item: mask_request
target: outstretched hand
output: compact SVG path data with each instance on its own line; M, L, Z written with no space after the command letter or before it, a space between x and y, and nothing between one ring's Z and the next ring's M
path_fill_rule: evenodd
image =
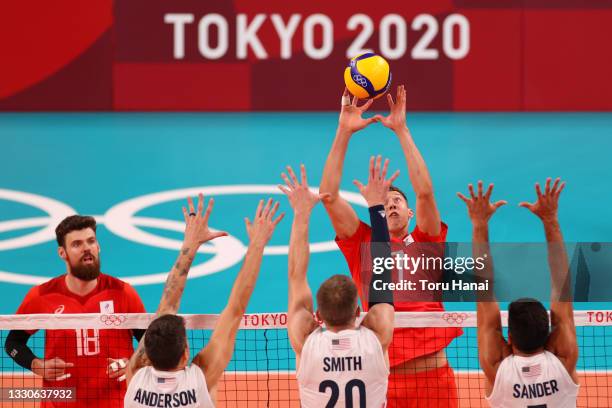
M198 246L206 242L216 238L228 235L228 233L223 231L214 231L210 230L208 223L211 212L214 205L214 200L212 197L209 201L204 214L202 214L204 203L204 198L202 194L198 194L198 199L197 212L194 206L193 200L189 197L187 198L189 211L184 206L182 209L186 225L184 242L194 244Z
M389 179L386 178L389 161L390 160L386 159L381 171L381 164L382 158L379 154L376 159L372 156L369 163L369 175L367 185L363 185L360 181L354 180L353 182L358 188L368 204L369 207L386 204L385 203L388 191L393 182L399 175L399 170L395 171Z
M560 178L555 179L554 183L551 188L551 178L547 178L545 185L545 190L543 195L539 183L534 184L537 196L537 199L535 203L523 202L519 203L519 206L524 207L528 209L543 221L551 221L557 219L558 202L560 195L564 188L566 183L561 181Z
M287 196L291 206L296 214L300 213L309 214L319 201L329 195L328 193L324 194L318 194L311 191L308 186L307 177L305 166L301 163L300 168L301 183L297 178L293 170L290 166L287 166L287 170L289 177L284 173L280 173L287 186L278 185L279 189Z
M364 118L363 115L369 108L373 104L372 98L362 105L358 106L358 97L353 97L351 102L349 91L345 87L342 97L342 104L339 119L339 129L352 133L356 132L377 121L376 117Z
M265 246L271 238L275 228L285 215L282 212L278 217L274 218L280 204L277 202L272 205L273 201L271 197L264 207L264 200L260 200L253 221L251 222L248 217L245 217L245 223L250 242L252 244L256 244Z
M386 96L390 111L389 115L385 116L379 115L374 116L374 119L382 123L386 127L396 132L406 127L406 92L404 85L397 86L396 97L395 102L389 92Z
M487 191L483 194L483 182L478 180L478 194L474 193L473 185L469 183L468 187L470 195L470 199L458 191L457 196L466 203L469 216L473 224L478 225L486 225L491 217L496 211L500 207L508 203L506 202L508 201L502 200L492 203L489 201L493 190L493 184L489 184Z

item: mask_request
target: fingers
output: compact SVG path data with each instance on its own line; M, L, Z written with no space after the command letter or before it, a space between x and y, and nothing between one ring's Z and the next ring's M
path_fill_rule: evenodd
M551 179L550 177L546 179L545 186L545 194L549 194L550 193L550 189Z
M369 99L367 102L360 107L359 108L362 113L367 111L373 103L374 101L373 99Z
M382 158L380 155L376 157L374 172L374 177L378 179L380 178L381 168L381 164Z
M383 180L386 179L386 176L388 168L389 161L390 160L386 159L385 160L383 167L381 176Z
M351 104L352 106L357 107L358 99L356 96L353 96Z
M490 200L491 195L493 190L493 185L491 182L488 187L486 192L484 196L487 201Z
M223 231L216 231L210 233L210 240L221 237L225 236L229 236L229 234L227 232Z
M564 182L562 182L556 193L556 195L558 198L561 192L562 192L565 187L566 183Z
M375 160L374 156L372 156L370 157L369 166L369 178L370 180L374 179L374 166Z
M462 194L463 193L457 192L457 194L458 198L459 198L467 204L469 201L469 199Z
M295 188L299 186L299 183L295 174L291 166L287 166L287 170L291 179L293 183L293 187Z
M188 218L189 220L187 209L184 207L182 207L182 211L184 216L185 224L189 223L188 222Z
M204 198L202 193L199 193L198 196L198 200L197 211L196 215L198 215L198 216L202 214L203 208Z
M349 92L347 87L345 85L344 90L342 95L343 97L347 97L349 96Z
M556 194L556 191L560 182L560 178L556 178L553 185L551 189L551 192L554 194Z
M319 196L319 198L321 201L327 199L331 197L331 193L320 193Z
M535 184L536 193L539 200L542 196L542 193L540 185L537 181Z
M248 217L245 217L244 219L245 223L245 227L247 231L248 234L250 230L252 225L251 222Z
M404 85L401 85L401 94L400 98L398 98L400 102L399 102L403 107L405 110L406 100L406 93Z
M280 221L284 218L285 214L283 211L275 220L272 221L272 222L275 228L277 226Z
M295 188L289 179L285 174L286 173L281 173L281 177L284 181L287 186L289 187L289 190L293 190Z
M261 215L263 207L264 200L262 198L259 202L258 207L257 207L254 219L255 220L261 217Z
M308 187L306 170L304 164L300 164L301 183L302 185L303 186L307 188Z
M275 214L279 207L279 202L276 202L269 213L267 219L269 220L273 219ZM270 200L272 200L271 198Z
M388 104L390 109L394 109L392 108L396 105L395 104L393 100L393 97L388 93L386 96Z
M204 223L208 223L209 218L211 213L214 206L214 199L212 198L210 198L207 205L203 218ZM201 211L201 206L199 206L199 210L198 208L199 214ZM203 201L203 196L202 198L202 203ZM201 193L200 196L202 196Z
M279 184L278 187L284 194L288 196L289 194L290 196L290 190L289 190L285 187Z
M533 203L525 202L521 202L517 205L519 205L519 207L523 207L528 209L531 210L534 204Z
M501 200L494 203L493 202L493 206L496 210L497 209L502 206L507 204L507 201L503 200Z
M472 199L476 199L476 197L474 191L473 186L474 185L470 184L468 185L468 189Z
M261 218L267 218L273 201L272 198L269 198L267 202L260 215Z
M389 179L389 184L391 184L399 177L400 171L401 170L396 170L393 174Z
M193 201L191 197L189 197L187 198L188 204L189 214L195 213L195 210Z
M365 187L361 182L357 180L353 180L353 184L360 190L358 191L362 191Z
M478 198L483 198L483 184L482 180L479 180L477 184L478 186Z

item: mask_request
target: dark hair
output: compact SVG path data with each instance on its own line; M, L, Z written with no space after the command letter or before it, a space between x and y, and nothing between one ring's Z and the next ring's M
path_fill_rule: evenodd
M543 304L535 299L527 298L522 298L510 303L508 311L508 327L512 340L513 345L520 351L526 353L534 352L545 345L550 332L548 313Z
M84 230L82 229L90 228L96 233L96 222L94 218L90 216L73 215L67 217L59 223L55 230L56 238L58 245L63 247L65 244L65 236L69 233L73 231Z
M408 206L408 202L406 194L400 189L397 187L393 185L392 184L389 188L390 193L392 191L397 192L403 197L405 201L407 206Z
M349 323L355 319L355 314L357 303L357 289L354 283L348 276L342 275L334 275L322 283L316 294L319 315L326 324L333 326L341 326Z
M146 355L155 369L166 371L174 369L177 367L183 355L187 343L185 325L184 319L180 316L167 314L159 317L152 321L146 331L144 343Z

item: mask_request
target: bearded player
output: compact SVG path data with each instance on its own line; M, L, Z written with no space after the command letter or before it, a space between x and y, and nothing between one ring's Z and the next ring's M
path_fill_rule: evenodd
M339 193L344 161L349 142L354 133L377 121L394 132L398 138L406 160L410 180L416 196L416 224L412 231L410 226L414 213L409 206L406 196L400 189L391 186L384 203L391 240L396 249L398 245L406 255L416 257L422 253L412 243L445 243L448 228L441 220L436 203L431 179L426 165L406 125L406 95L404 87L400 85L397 89L396 101L387 94L390 114L385 117L378 115L367 119L362 116L372 104L372 99L359 107L355 97L351 103L348 91L344 92L336 136L326 162L319 191L326 195L323 201L336 233L336 241L348 264L352 277L360 291L361 305L367 305L367 296L364 290L372 276L363 276L363 266L362 262L364 245L372 241L372 231L370 226L360 220L352 207ZM391 371L389 382L388 407L457 407L457 394L454 374L447 361L444 349L453 339L463 333L459 328L408 328L396 330L389 352ZM394 302L396 311L444 311L442 303L434 300L414 302L396 298ZM413 277L422 279L427 272L418 269Z
M6 351L15 362L43 379L43 387L75 388L77 405L96 407L121 407L125 388L125 365L133 351L132 338L141 339L144 330L121 330L74 329L70 330L45 330L45 357L41 358L35 355L27 345L28 339L37 330L13 330L8 334L5 346ZM145 309L136 291L126 282L100 272L100 247L96 234L96 222L93 217L74 215L66 218L55 228L59 255L66 265L66 273L31 289L18 309L17 314L29 314L48 313L52 314L95 313L110 315L117 313L144 313ZM68 406L75 403L57 402L42 402L43 407Z
M197 211L189 198L189 213L183 208L186 226L183 244L177 260L167 279L157 312L137 350L129 361L127 373L128 388L125 398L125 408L158 407L215 408L217 385L232 356L236 335L258 277L264 250L283 214L275 218L278 202L273 207L271 198L264 207L263 199L259 204L253 223L246 219L249 244L242 267L237 276L226 306L221 313L208 343L193 359L192 364L188 364L190 355L183 317L176 316L187 278L188 272L200 246L205 242L226 234L221 232L212 232L208 227L208 221L212 208L212 198L203 214L203 198L200 194Z
M524 202L519 205L529 209L542 221L548 246L548 256L551 279L551 300L550 321L545 307L538 300L526 298L513 301L508 307L508 341L503 337L500 309L492 290L482 295L477 304L478 347L480 364L484 372L486 399L492 408L575 408L579 388L576 367L578 351L570 286L569 264L557 215L559 196L565 185L558 178L552 186L549 177L543 194L540 185L536 184L537 201L533 203ZM488 221L498 208L507 202L501 201L490 203L493 185L483 194L483 184L479 181L477 195L469 184L470 198L458 193L459 197L466 203L473 226L473 243L474 257L485 259L485 267L481 277L494 283L493 266L489 248Z
M371 299L369 313L359 325L355 323L360 314L356 285L346 275L335 275L323 282L317 292L317 318L325 324L325 329L320 328L313 315L313 297L306 278L309 254L308 231L311 212L321 197L308 189L305 169L302 165L300 183L292 170L288 167L289 178L283 174L286 186L279 186L288 197L294 212L290 242L288 270L289 284L288 335L296 356L296 371L302 408L334 407L365 407L378 408L385 407L389 371L388 348L392 337L394 320L393 297L389 291L379 292ZM385 220L383 203L392 181L398 174L385 181L385 172L371 168L368 184L360 189L369 204L375 240L383 245L372 247L373 256L390 256L389 236ZM381 277L382 281L390 282L390 271L384 271Z

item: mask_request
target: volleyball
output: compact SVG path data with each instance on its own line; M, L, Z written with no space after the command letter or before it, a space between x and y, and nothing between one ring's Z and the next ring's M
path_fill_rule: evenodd
M345 83L350 93L360 99L375 99L383 95L390 88L392 76L388 62L382 57L374 53L365 53L351 59L348 65L345 69L344 76Z

